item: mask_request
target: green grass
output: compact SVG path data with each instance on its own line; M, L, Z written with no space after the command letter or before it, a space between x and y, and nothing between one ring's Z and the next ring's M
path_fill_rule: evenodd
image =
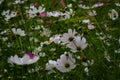
M59 0L55 3L49 0L27 0L25 3L21 4L11 4L15 1L14 0L8 1L10 0L6 0L1 4L0 5L0 76L1 80L54 80L118 80L120 79L119 74L120 76L120 53L115 53L115 49L116 50L120 49L120 44L118 41L120 38L120 18L118 17L116 20L111 20L109 16L108 15L109 10L114 9L118 12L119 17L120 16L120 8L113 3L120 2L116 0L107 0L109 1L107 5L103 5L103 6L91 9L82 9L78 7L79 1L74 2L71 0L64 0L65 4L67 5L71 3L72 4L72 8L75 14L68 19L64 20L59 20L59 18L55 17L48 17L42 18L39 16L29 19L26 12L26 8L24 7L29 7L32 3L36 2L39 4L35 7L38 7L44 4L44 8L46 8L45 12L56 11L60 11L62 12L69 11L69 10L68 6L64 7L60 4L60 0ZM83 35L86 39L86 41L88 45L86 49L82 51L75 53L73 53L76 60L76 67L69 72L64 73L60 72L56 69L55 69L54 73L48 74L48 73L45 69L45 67L46 63L50 60L55 60L55 61L60 58L60 54L61 56L65 51L70 52L71 52L69 48L68 48L64 45L52 43L49 45L43 45L41 52L45 52L46 56L39 59L40 60L35 63L30 65L22 65L24 66L14 64L12 65L8 63L8 59L10 56L14 56L16 54L20 56L24 55L23 54L19 54L24 52L27 53L32 52L36 49L35 48L39 47L41 42L49 41L49 39L53 36L57 34L61 34L61 35L68 32L68 29L75 29L77 34L83 34ZM80 59L77 59L76 57L82 56L86 56L88 61L93 59L94 61L93 65L88 65L89 71L89 75L86 75L86 72L84 71L85 67L80 63L84 62ZM18 12L17 16L12 18L7 22L1 14L4 10L16 11ZM16 28L20 28L25 31L26 35L26 36L22 37L17 35L14 35L11 30L11 29L15 27ZM92 22L95 27L95 29L91 30L88 29L87 24L81 22L85 19L90 19L91 23ZM50 36L42 35L45 29L41 28L39 29L41 30L35 30L34 28L39 25L41 27L42 25L46 29L52 32L46 35L50 34ZM80 3L88 6L92 6L98 0L88 1L81 0L84 2ZM97 14L96 16L86 16L87 12L94 10L95 10ZM36 67L40 67L38 71L35 71L31 73L28 72L28 70L35 70ZM108 56L110 56L110 61L109 61L104 57L106 51ZM31 37L38 39L38 43L33 40L29 41ZM50 24L46 24L45 21L48 20L52 23ZM56 48L56 50L51 52L51 48ZM105 39L101 40L100 37L101 35L101 37L105 36ZM5 37L9 38L5 41L3 41L3 38L7 38ZM1 34L1 33L6 30L5 34ZM105 24L107 24L107 27L104 27ZM100 35L96 35L96 33L100 34ZM110 39L109 36L113 36ZM11 44L10 48L8 45ZM101 2L106 2L102 0Z

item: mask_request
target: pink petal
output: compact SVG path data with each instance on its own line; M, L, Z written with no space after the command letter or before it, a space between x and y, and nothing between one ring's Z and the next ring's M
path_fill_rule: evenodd
M63 0L61 0L60 3L64 8L65 6L65 4Z
M42 13L39 15L43 18L46 17L46 13Z
M36 56L30 52L28 55L30 59L32 59Z

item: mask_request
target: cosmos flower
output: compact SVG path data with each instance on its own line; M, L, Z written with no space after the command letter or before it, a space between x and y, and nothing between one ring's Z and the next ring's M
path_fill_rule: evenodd
M45 10L46 9L41 6L38 7L38 9L34 6L30 6L30 10L28 11L26 11L29 15L30 18L33 18L37 16L38 15L39 15L45 11Z
M60 44L61 40L60 42L60 36L62 35L59 34L58 34L54 35L54 36L50 38L50 42L53 42L57 44Z
M63 44L66 44L73 41L75 36L75 32L76 33L74 29L72 32L72 29L68 29L68 33L64 33L60 40L61 40Z
M103 6L103 3L99 2L96 3L91 7L94 8L98 7Z
M12 28L12 32L17 35L24 36L25 36L25 31L20 29L21 28L15 29L17 28Z
M5 11L3 11L2 14L5 18L6 22L7 21L12 18L16 16L17 14L18 13L13 11L7 10Z
M88 29L91 30L95 28L95 26L91 23L88 24Z
M87 60L86 62L82 62L82 65L86 67L88 67L94 64L94 60L93 59L91 60Z
M96 16L97 14L95 10L90 11L88 12L88 16Z
M88 24L88 29L90 30L95 28L95 27L89 19L85 19L81 22Z
M86 39L84 37L80 36L76 36L73 42L71 42L68 44L67 45L68 48L70 48L72 52L78 52L76 51L84 50L87 46Z
M65 73L63 72L68 72L75 68L76 67L75 62L75 60L70 53L68 54L63 54L59 57L61 58L57 60L57 64L56 67L59 71Z
M55 72L54 71L55 66L56 67L57 62L53 60L49 60L49 61L46 65L46 66L45 70L49 71L48 74Z
M82 4L79 4L78 7L84 9L90 9L90 7Z
M115 3L116 6L120 7L120 3Z
M89 24L91 21L89 19L85 19L81 22Z
M28 54L23 54L25 55L21 58L18 57L18 55L12 56L9 58L8 59L8 63L12 63L10 64L14 63L18 65L25 65L32 64L38 61L39 59L39 57L34 55L35 54L30 53Z
M48 12L45 14L49 17L57 17L61 16L62 13L57 11L52 11L54 12Z
M14 4L21 4L25 2L27 0L15 0Z
M115 20L119 17L118 13L115 9L111 9L113 10L110 10L108 14L110 18L110 19Z
M42 13L39 15L43 18L46 17L46 13Z

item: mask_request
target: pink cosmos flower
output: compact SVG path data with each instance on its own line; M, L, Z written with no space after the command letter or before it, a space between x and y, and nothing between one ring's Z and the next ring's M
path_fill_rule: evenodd
M103 6L103 3L99 2L96 3L92 6L93 8Z
M32 59L36 56L30 52L31 53L28 53L29 58Z
M64 8L65 6L65 4L63 0L61 0L60 3Z
M43 18L46 17L46 13L42 13L39 15Z

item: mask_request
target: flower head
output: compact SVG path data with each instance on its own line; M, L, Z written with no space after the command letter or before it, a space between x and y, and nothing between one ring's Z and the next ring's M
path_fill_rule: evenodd
M118 12L114 9L110 10L110 12L108 14L110 18L110 19L115 20L119 17Z
M8 57L8 63L14 63L18 65L25 65L32 64L38 61L39 57L34 55L31 53L30 54L26 54L21 58L20 59L17 55L13 56L12 55L9 59Z
M84 50L87 46L86 39L84 37L80 36L76 36L73 42L72 42L68 44L67 43L67 47L71 49L72 52L76 52L80 50Z
M75 36L75 32L76 34L75 29L73 32L72 29L68 29L68 33L64 33L62 37L61 38L62 43L65 44L66 44L73 41Z
M48 72L49 74L54 72L54 70L53 70L56 66L57 62L52 60L49 60L49 61L46 65L45 71L46 70L50 71Z
M25 32L19 28L18 29L14 28L12 28L12 32L17 35L24 36L25 36Z
M73 58L71 54L65 55L67 54L63 54L59 57L61 58L57 60L57 64L56 67L59 71L65 73L63 72L68 72L75 68L76 67L75 63L75 59Z

